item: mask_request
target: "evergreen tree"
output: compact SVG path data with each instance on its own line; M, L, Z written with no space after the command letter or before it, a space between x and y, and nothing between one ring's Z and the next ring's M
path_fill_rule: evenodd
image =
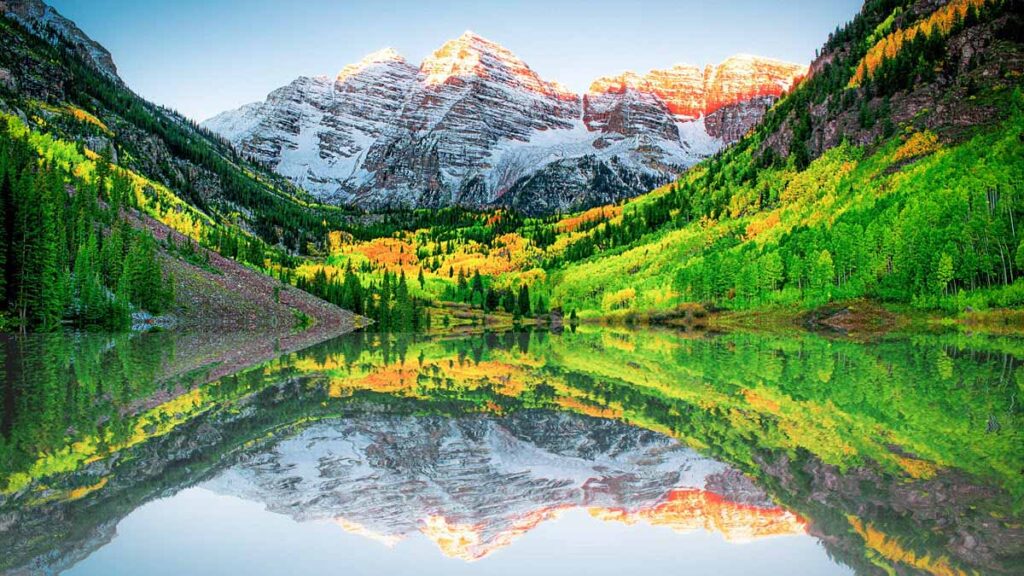
M13 191L6 169L0 176L0 310L6 309L7 300L7 279L10 275L8 267L9 256L8 251L10 240L10 233L11 221L8 216L13 209L11 202Z
M402 271L395 291L395 330L399 332L411 332L414 328L413 322L414 314L413 305L410 296L404 271Z
M39 299L36 323L42 330L53 330L59 326L64 313L65 303L63 268L58 259L60 255L59 245L64 242L58 236L58 223L61 211L56 207L62 202L63 188L63 180L52 170L48 170L43 179L44 183L40 189L39 232L39 254L36 260L39 278Z
M517 307L517 313L522 316L531 316L531 303L529 294L529 290L526 284L522 284L519 291Z
M37 320L42 297L42 273L40 268L43 247L40 227L42 218L39 185L41 179L34 177L27 169L22 175L15 189L15 206L16 214L14 239L17 272L14 310L21 326L26 328Z

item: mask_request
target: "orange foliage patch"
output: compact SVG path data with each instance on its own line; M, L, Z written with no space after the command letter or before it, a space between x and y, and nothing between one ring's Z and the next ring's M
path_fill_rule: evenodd
M622 206L614 205L616 206L602 206L593 208L577 215L565 218L556 223L555 227L558 232L571 232L576 230L585 224L605 220L609 220L620 215L622 211Z
M939 146L938 138L936 134L930 131L916 132L895 152L894 161L900 161L925 155L938 150Z
M867 546L889 561L907 565L918 569L926 573L942 576L968 576L970 573L952 566L947 557L943 556L934 559L928 555L919 555L913 551L905 549L896 538L891 537L862 522L859 518L851 515L847 518L853 528L864 540Z
M770 230L780 223L780 217L777 211L772 211L767 217L751 222L746 229L746 239L751 240L762 233L766 231Z
M66 106L65 109L76 121L93 125L99 128L103 132L108 135L112 135L113 134L109 128L98 118L92 114L79 108L71 106Z
M103 477L96 483L92 485L76 488L69 491L67 496L67 500L70 501L81 499L91 493L103 488L107 484L109 477Z
M935 11L928 17L910 27L892 32L877 42L867 53L861 61L849 84L850 87L859 86L864 79L871 77L884 60L893 58L898 54L904 44L912 40L919 34L948 33L957 19L964 17L972 6L979 9L983 7L988 0L951 0L947 5Z
M584 403L574 398L563 397L556 400L558 405L578 413L598 418L611 419L622 419L624 414L621 408L605 407L600 407Z
M336 378L331 382L328 395L336 398L350 396L355 390L367 390L381 393L409 395L415 397L415 389L420 371L412 368L389 367L373 373L361 379Z
M751 407L756 409L761 412L765 412L773 414L779 414L781 410L781 406L776 402L759 394L755 391L751 389L746 389L742 391L747 402Z
M904 457L897 458L898 465L910 476L917 479L928 479L934 477L938 468L935 464L923 460Z
M363 255L374 264L385 267L391 271L407 270L407 272L415 269L419 264L414 245L404 240L395 238L377 238L367 242L359 244L354 248L355 252Z

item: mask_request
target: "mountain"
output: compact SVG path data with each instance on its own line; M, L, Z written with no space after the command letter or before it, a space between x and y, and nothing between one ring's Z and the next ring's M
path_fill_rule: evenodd
M308 243L322 237L325 221L335 228L340 227L346 215L336 209L326 210L310 202L310 196L283 178L239 156L229 144L174 111L139 98L119 77L110 53L69 20L39 0L0 0L0 36L5 48L0 54L0 112L15 116L31 128L63 140L78 142L97 154L108 147L115 163L167 188L195 210L187 215L193 228L207 218L291 251L304 252Z
M302 77L270 94L266 100L215 116L201 125L229 139L246 155L267 165L323 200L371 208L468 206L473 207L508 206L533 214L576 209L637 195L661 184L745 133L760 119L769 105L806 73L806 67L749 56L738 56L705 70L682 66L641 76L631 73L595 81L587 94L581 96L539 76L507 48L469 32L447 42L416 67L388 48L344 68L334 79Z
M1024 180L1024 32L1022 0L870 0L856 16L825 40L807 75L736 142L651 193L545 221L523 220L516 213L480 214L473 222L454 224L439 216L426 235L410 228L383 239L338 243L326 274L342 274L349 267L419 276L422 270L425 291L438 300L457 301L476 308L522 314L560 309L572 318L674 321L679 315L702 323L700 309L730 310L747 319L747 310L777 309L779 319L822 324L838 330L885 330L901 322L906 309L889 309L891 303L962 317L1019 313L987 310L1024 306L1024 235L1016 230L1024 215L1024 199L1015 183ZM689 67L599 79L582 99L584 132L593 137L586 146L606 149L639 139L661 143L675 126L701 126L701 133L717 131L715 119L759 115L757 92L733 79L752 66L740 58L712 70ZM567 159L548 164L509 192L523 192L538 212L573 204L559 195L577 160ZM752 97L743 105L721 105L735 94ZM593 154L578 162L605 169ZM484 277L475 289L465 281L477 272ZM591 200L607 189L597 184L587 191Z
M64 41L69 43L77 54L84 60L91 63L95 68L113 80L121 82L112 57L107 49L89 37L74 23L40 0L0 0L0 13L15 20L38 35L47 35L52 31L60 35Z
M70 21L39 0L3 0L0 9L0 151L0 206L8 216L7 226L0 226L0 256L6 264L0 272L0 327L55 331L66 323L112 329L144 328L151 324L251 330L288 335L298 326L317 325L309 332L323 337L354 327L353 315L269 276L269 261L288 261L289 253L314 246L305 235L346 218L337 208L328 212L310 202L307 195L284 179L238 156L228 144L177 114L138 97L119 79L111 54Z
M774 101L783 93L791 89L807 71L807 67L750 55L736 55L716 67L708 66L703 70L694 66L678 65L666 70L653 70L643 76L628 72L618 76L598 78L590 87L589 97L592 101L604 94L621 94L629 90L653 96L655 100L663 104L676 119L684 122L706 117L705 128L709 135L728 144L738 140L754 127Z
M620 206L601 209L555 224L543 256L551 273L549 303L596 316L657 314L697 302L730 309L778 308L799 311L859 298L902 303L950 314L1024 306L1024 236L1016 229L1024 213L1024 198L1016 191L1024 173L1024 81L1024 13L1020 0L870 0L850 23L837 29L823 45L806 79L774 106L748 135L667 187ZM840 330L866 328L858 321L875 313L880 324L895 322L893 316L856 302L824 308L825 322ZM700 100L682 91L675 96L680 105ZM565 234L583 226L584 234Z

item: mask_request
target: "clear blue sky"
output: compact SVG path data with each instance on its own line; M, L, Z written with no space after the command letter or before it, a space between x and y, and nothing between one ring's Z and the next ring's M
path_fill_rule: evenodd
M584 91L595 77L630 70L641 72L678 63L708 64L742 52L808 64L834 27L851 19L861 5L861 0L617 0L491 0L435 2L424 0L366 1L338 0L50 0L51 4L111 51L123 79L142 96L199 120L258 99L300 75L335 75L342 67L379 48L391 46L416 65L441 44L468 29L508 47L546 79L559 81L576 91Z

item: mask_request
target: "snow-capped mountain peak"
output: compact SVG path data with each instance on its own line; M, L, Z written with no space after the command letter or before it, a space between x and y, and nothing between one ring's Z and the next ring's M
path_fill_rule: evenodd
M554 83L544 81L524 62L510 50L471 31L467 31L459 37L445 43L422 62L420 70L426 84L431 85L443 84L451 78L464 78L474 77L517 86L539 94L562 96L566 96L572 99L575 95Z
M302 78L270 94L265 102L248 105L207 120L204 125L322 199L368 207L511 206L533 214L576 209L640 194L661 184L749 130L776 97L806 71L806 67L742 55L705 69L684 65L642 74L628 72L595 80L587 94L580 95L551 80L542 78L508 48L469 31L443 44L415 67L391 49L379 50L341 69L333 82L325 78Z
M372 66L383 64L394 63L404 64L407 61L393 48L387 47L369 54L357 63L350 64L341 69L336 77L336 81L340 83L352 76L361 72Z

